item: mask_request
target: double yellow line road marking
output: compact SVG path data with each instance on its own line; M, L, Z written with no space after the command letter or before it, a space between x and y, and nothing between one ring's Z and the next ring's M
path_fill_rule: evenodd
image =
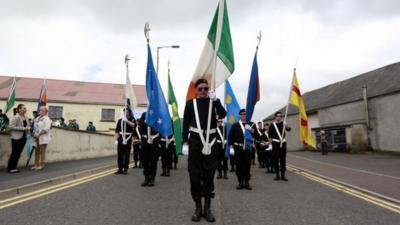
M47 195L66 189L85 183L104 177L112 174L117 170L115 169L110 169L105 171L73 180L49 187L42 189L23 194L17 196L2 200L0 200L0 210L9 207L28 201Z
M400 214L400 205L392 201L379 197L375 196L372 194L364 192L353 187L347 186L316 175L313 173L294 166L289 164L287 167L289 171L293 172L314 181L325 185L334 189L350 195L355 197L366 201L373 204L389 210Z

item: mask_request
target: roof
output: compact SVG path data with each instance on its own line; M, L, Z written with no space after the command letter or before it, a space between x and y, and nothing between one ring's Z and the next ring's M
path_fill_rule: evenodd
M303 94L303 97L306 109L308 113L312 113L319 109L335 106L362 100L363 99L362 90L363 85L367 87L367 97L372 98L384 95L395 93L400 91L400 61L369 72L367 72L349 79L332 84ZM298 112L297 108L289 105L288 115L297 114ZM272 119L274 115L270 115L266 119ZM283 107L280 111L284 112L287 107Z
M47 98L48 102L62 102L69 103L92 104L121 105L125 105L124 96L124 88L125 84L99 83L93 82L71 81L67 80L46 79ZM16 96L17 100L37 101L43 80L39 78L17 77L16 92ZM0 99L7 99L9 94L9 88L12 82L13 78L12 76L0 76ZM139 106L140 105L147 105L147 99L144 85L132 85Z

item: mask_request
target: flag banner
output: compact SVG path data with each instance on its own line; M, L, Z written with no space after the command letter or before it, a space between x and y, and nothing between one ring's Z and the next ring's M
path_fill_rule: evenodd
M294 69L293 79L292 84L290 98L290 104L291 104L298 108L299 112L300 134L299 136L302 143L316 149L316 145L308 124L308 120L304 103L300 90L298 82L296 73L296 69Z
M133 91L132 85L129 77L129 73L127 70L126 76L125 93L126 103L126 107L129 113L129 118L127 119L131 120L134 118L135 118L134 108L132 107L136 106L136 97Z
M47 96L46 85L45 80L44 80L41 86L41 88L40 93L38 98L37 115L36 113L35 117L39 116L41 106L46 106L47 102Z
M181 122L178 111L178 106L177 101L175 95L170 77L170 71L168 68L168 102L171 106L172 110L172 116L173 128L175 139L175 144L176 154L182 154L182 147L183 141L181 127Z
M239 116L240 106L235 96L229 81L227 79L225 82L225 102L227 114L226 119L227 117L226 128L226 140L227 144L225 146L225 156L229 158L230 154L230 150L229 141L228 139L230 130L233 124L239 121L240 117Z
M252 66L249 84L248 91L246 106L246 124L250 124L256 103L260 100L260 92L259 81L258 70L257 57L257 53L256 51L254 58Z
M26 143L25 147L26 149L26 153L28 158L31 157L33 149L32 137L30 133L29 132L26 136Z
M14 76L10 89L10 93L7 100L6 105L5 112L3 113L7 114L7 112L11 109L12 109L15 104L16 98L16 79Z
M234 59L233 48L228 15L226 0L220 0L207 36L206 42L204 46L195 71L188 89L186 100L192 99L196 97L195 92L195 83L198 79L203 78L208 80L209 84L214 84L210 86L212 90L222 84L234 71Z
M148 100L148 106L146 116L146 124L154 130L160 133L161 136L165 137L173 134L171 117L170 117L168 105L166 101L159 82L157 74L154 68L150 46L148 43L148 57L146 75L146 92Z

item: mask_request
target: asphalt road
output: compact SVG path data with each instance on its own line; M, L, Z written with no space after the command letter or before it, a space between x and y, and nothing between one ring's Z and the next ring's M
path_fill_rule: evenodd
M361 154L331 153L327 156L323 156L319 153L315 152L295 152L293 153L289 153L287 158L288 163L337 180L371 191L396 199L400 202L400 157L391 155L377 154Z
M131 169L128 175L111 175L30 201L0 210L0 225L49 225L84 224L88 225L147 224L207 224L204 220L198 223L191 222L190 217L193 211L193 204L189 190L189 180L186 165L186 157L181 157L179 169L172 172L172 176L167 178L158 176L155 187L140 187L143 178L141 169ZM354 224L358 225L393 224L399 225L400 215L388 210L333 189L299 175L288 172L289 182L273 181L273 176L254 166L252 170L253 178L251 182L254 190L235 190L236 180L233 173L229 173L229 180L215 180L216 186L216 197L212 203L212 208L216 216L216 224L231 224L235 225L260 224L283 225L287 224L300 225L331 225Z

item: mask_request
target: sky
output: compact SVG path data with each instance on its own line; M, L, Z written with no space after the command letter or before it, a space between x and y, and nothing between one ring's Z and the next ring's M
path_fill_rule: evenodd
M182 117L187 88L199 59L218 1L214 0L76 0L65 1L44 0L0 0L0 74L4 75L114 83L125 83L124 55L130 54L130 77L133 84L145 84L145 76L147 55L145 38L143 32L144 23L148 21L151 27L150 40L154 61L156 65L157 46L181 45L179 49L165 48L159 50L159 78L165 94L167 93L167 61L171 61L171 76ZM329 1L311 0L227 0L235 61L235 69L230 81L241 106L245 108L248 85L258 32L262 31L262 39L258 53L261 99L256 105L253 117L254 121L260 120L287 104L293 70L296 66L301 92L306 92L400 61L400 0L333 0ZM217 91L217 96L223 100L223 85Z

